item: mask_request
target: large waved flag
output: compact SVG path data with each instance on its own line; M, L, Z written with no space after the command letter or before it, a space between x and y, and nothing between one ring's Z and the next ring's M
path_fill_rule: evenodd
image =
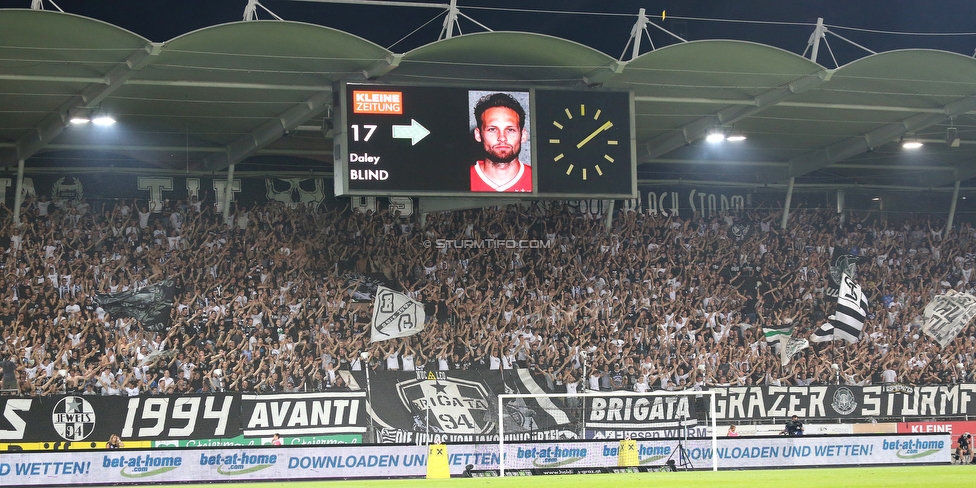
M422 303L412 299L404 294L380 285L377 288L373 304L373 311L371 325L371 343L400 337L404 337L416 334L423 330L426 317Z
M810 345L808 340L806 339L795 337L790 337L787 343L781 349L781 362L783 366L788 365L793 356Z
M827 287L825 291L825 295L831 302L835 302L839 295L840 284L843 280L845 274L853 277L856 273L856 264L858 260L857 256L852 255L845 251L843 252L838 252L837 256L829 267L828 279Z
M852 343L856 343L860 336L866 318L868 307L867 301L860 287L849 274L845 272L839 284L839 290L836 310L830 323L833 327L833 338L845 340Z
M766 341L771 343L787 341L791 336L793 331L793 324L783 324L781 325L776 325L764 326L762 327Z
M961 293L949 289L945 294L934 297L926 306L923 313L923 324L922 329L925 334L931 337L944 348L976 317L976 297L967 293Z
M132 317L139 321L144 330L151 332L163 332L169 329L171 325L171 311L174 303L175 285L173 280L169 279L142 288L107 294L96 294L94 298L95 303L101 307L114 318Z
M828 317L828 322L823 323L819 328L817 328L811 336L810 341L818 343L821 342L830 341L834 340L834 328L831 322L835 319L833 314Z
M785 365L789 362L789 358L787 355L787 346L792 335L793 331L793 326L792 323L787 324L764 326L762 328L766 341L770 343L780 343L780 354L781 362Z
M847 252L838 252L836 257L833 262L829 267L829 277L833 280L835 284L842 282L845 274L853 277L856 273L856 265L858 261L858 257Z

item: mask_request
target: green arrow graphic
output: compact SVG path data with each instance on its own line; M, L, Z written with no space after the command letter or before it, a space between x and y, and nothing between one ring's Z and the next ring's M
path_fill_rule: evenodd
M398 138L411 139L411 145L415 145L421 140L431 133L424 127L415 120L411 119L411 125L393 125L393 138Z

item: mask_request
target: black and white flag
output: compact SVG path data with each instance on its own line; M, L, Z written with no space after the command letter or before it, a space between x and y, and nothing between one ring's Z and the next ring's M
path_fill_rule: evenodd
M976 297L967 293L960 293L949 289L945 294L934 297L926 306L923 313L923 324L922 329L924 333L932 338L944 348L965 328L976 315Z
M132 317L140 322L144 330L151 332L163 332L168 330L171 324L171 311L174 303L175 287L173 280L166 280L141 288L114 293L102 294L96 294L94 298L95 303L101 307L114 318Z
M856 277L856 272L858 257L851 254L845 251L843 252L838 251L837 256L829 267L828 280L828 284L824 294L832 301L836 300L839 295L840 284L843 280L844 275L847 275L853 279Z
M783 366L787 366L790 362L793 356L794 356L802 350L810 346L809 340L796 337L791 337L783 347L783 351L781 354L781 362Z
M400 337L404 337L416 334L423 330L426 317L423 304L411 298L404 294L380 285L377 288L373 305L371 343Z
M736 222L728 228L727 232L727 236L732 239L738 242L744 241L750 232L750 225Z
M793 356L803 349L810 346L808 340L792 336L795 327L791 323L780 325L763 326L763 331L767 342L772 343L779 343L781 364L785 366L789 364Z
M835 319L833 314L828 317L828 322L823 323L820 327L816 329L810 339L810 341L816 343L830 341L834 340L834 328L831 322Z
M829 322L833 327L833 338L845 340L852 343L857 343L866 318L868 308L867 301L860 287L849 274L844 273L839 285L839 292L836 311Z
M858 261L858 256L853 255L848 252L842 252L838 251L837 255L833 262L829 268L829 276L833 279L835 283L839 283L843 280L843 276L847 275L853 278L856 276L856 265Z

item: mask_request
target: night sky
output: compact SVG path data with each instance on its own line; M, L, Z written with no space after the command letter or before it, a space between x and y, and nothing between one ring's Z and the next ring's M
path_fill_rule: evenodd
M627 0L569 0L528 2L524 0L457 0L461 12L493 30L527 31L556 36L584 44L617 58L624 52L639 8L644 7L652 21L688 40L725 38L752 41L774 46L799 54L803 52L818 17L823 17L831 31L877 52L905 48L941 49L971 56L976 48L976 0L853 0L808 0L801 2L774 0L686 0L659 2ZM443 14L439 9L325 3L284 0L266 0L261 3L285 20L313 23L349 32L399 53L435 41L441 29ZM91 17L123 27L152 41L162 42L194 30L242 19L246 0L55 0L65 12ZM869 53L829 34L826 40L841 65ZM674 38L650 26L651 39L658 48L676 42ZM0 0L0 8L29 8L30 0ZM850 30L843 27L907 33L941 33L937 36L878 33ZM464 34L484 30L462 17L461 27ZM827 48L822 45L820 63L828 67L834 67ZM267 12L259 11L260 19L273 19ZM447 4L449 0L427 0L431 3ZM661 10L667 11L667 18L661 21ZM54 7L45 0L47 10ZM950 36L945 33L969 33Z

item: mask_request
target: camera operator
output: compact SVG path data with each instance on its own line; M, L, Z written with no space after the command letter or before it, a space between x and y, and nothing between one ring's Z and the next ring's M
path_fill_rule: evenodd
M971 433L965 432L957 439L956 456L959 464L969 464L972 459L972 442Z
M803 423L799 419L797 415L793 415L790 420L786 422L784 430L780 432L780 435L797 436L802 436L804 431Z

